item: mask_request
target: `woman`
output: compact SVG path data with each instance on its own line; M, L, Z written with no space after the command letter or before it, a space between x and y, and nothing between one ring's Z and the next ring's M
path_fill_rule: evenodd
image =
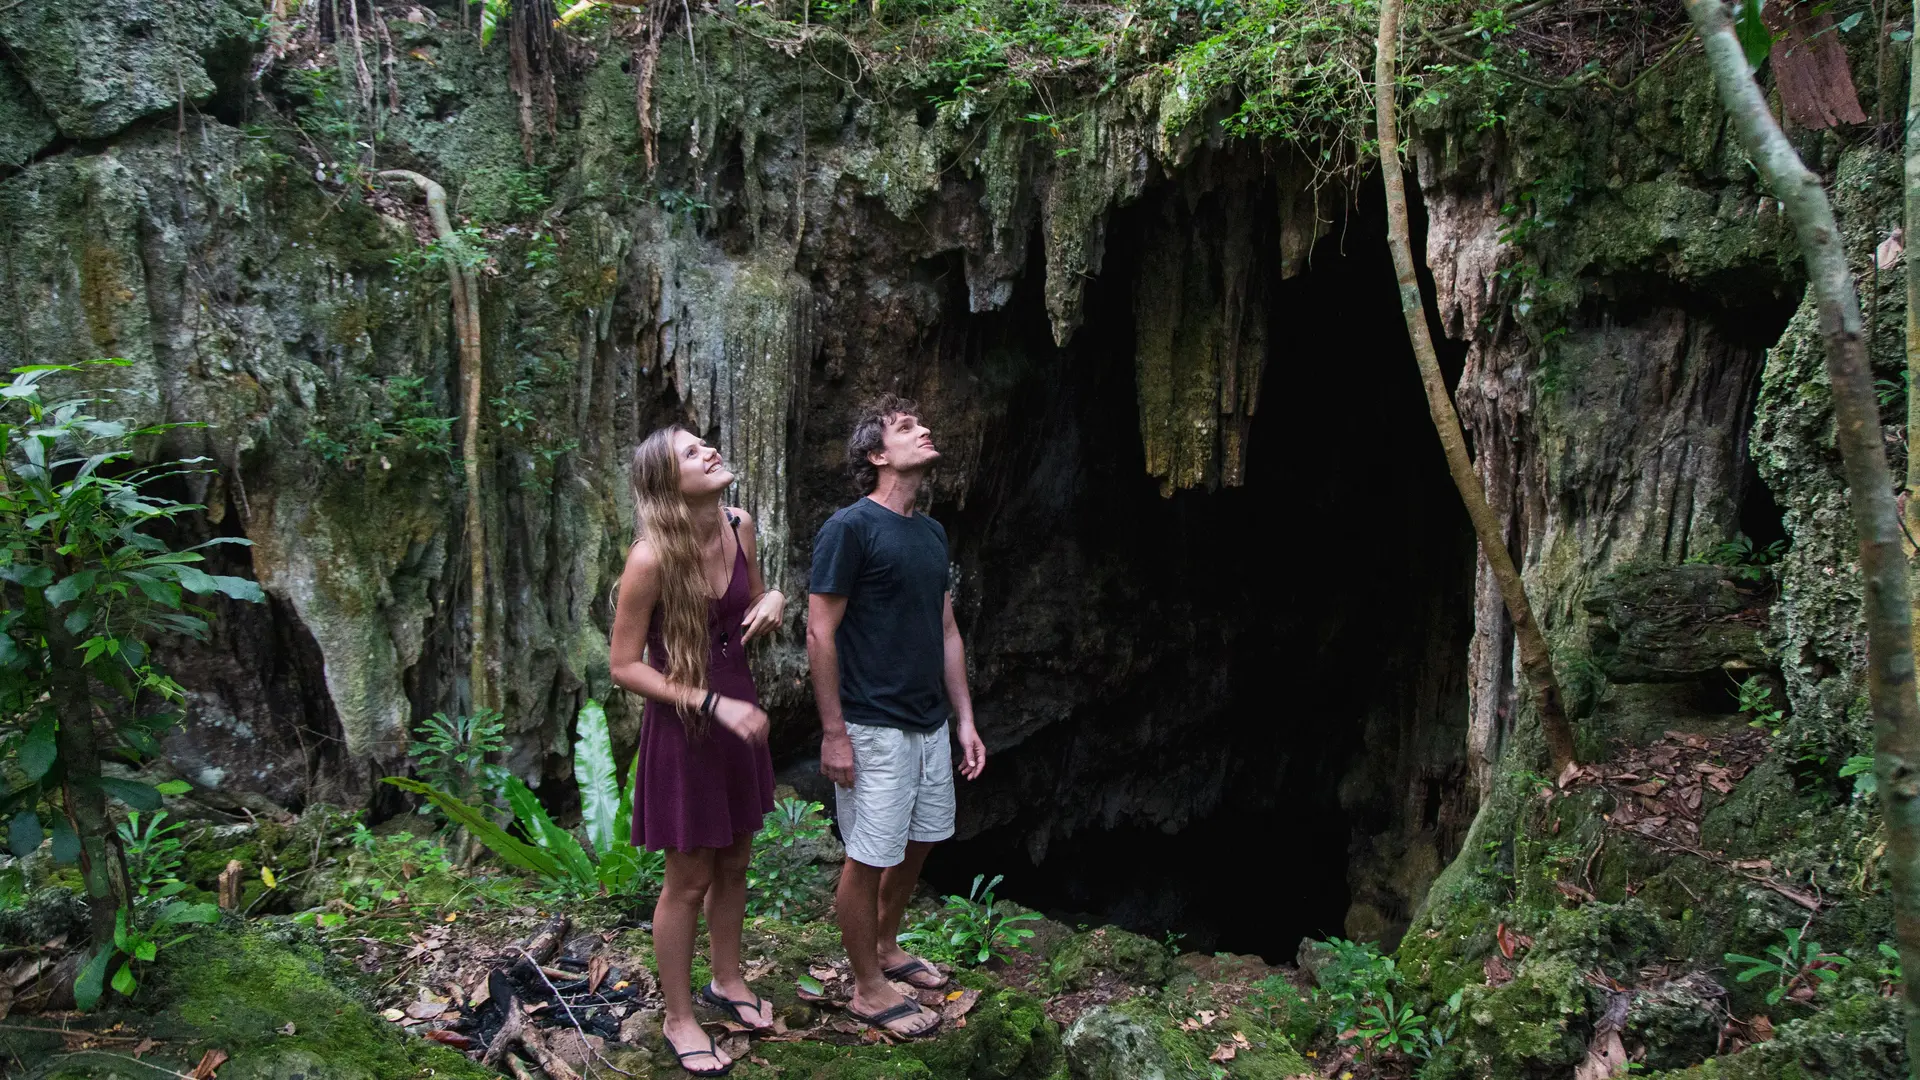
M664 1036L688 1073L723 1076L733 1064L693 1018L690 978L697 922L703 905L709 926L712 981L699 996L755 1031L772 1027L772 1006L748 989L740 970L740 944L751 839L774 804L767 720L746 662L745 644L779 626L785 597L765 587L756 561L753 522L743 511L721 505L721 495L734 479L717 450L677 425L654 432L634 451L631 480L640 530L620 580L611 646L611 675L617 684L646 698L632 818L632 843L666 853L665 881L654 915L655 952L665 1003Z

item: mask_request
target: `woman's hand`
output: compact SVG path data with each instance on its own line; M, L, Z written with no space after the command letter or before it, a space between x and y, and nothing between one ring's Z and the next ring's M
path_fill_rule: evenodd
M714 720L729 731L751 744L760 744L767 740L770 720L764 710L743 700L720 697L714 705Z
M769 588L750 608L743 619L741 640L744 644L781 626L785 597L779 590Z

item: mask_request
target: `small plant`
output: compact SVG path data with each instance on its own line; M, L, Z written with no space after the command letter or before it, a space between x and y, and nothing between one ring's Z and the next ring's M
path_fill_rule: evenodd
M1742 534L1730 540L1712 546L1687 558L1687 564L1710 564L1728 568L1736 579L1753 582L1768 580L1775 572L1775 566L1787 551L1787 541L1779 540L1758 548L1749 537Z
M413 729L418 739L409 745L409 754L418 760L417 770L424 780L464 801L483 795L491 796L501 791L508 776L507 770L488 761L488 755L505 751L504 718L499 712L482 708L474 714L451 717L440 711Z
M1875 971L1881 981L1883 994L1891 996L1904 980L1902 963L1898 949L1890 943L1882 942L1877 945L1877 953L1881 960Z
M128 877L136 896L142 899L150 897L156 888L174 882L182 860L183 843L173 835L183 827L178 823L166 823L167 813L163 810L154 811L143 819L141 811L130 810L126 819L116 827L126 861Z
M1418 1053L1426 1044L1428 1018L1416 1012L1411 1005L1397 1004L1391 992L1383 991L1380 1000L1362 1005L1354 1034L1364 1041L1368 1057L1381 1050L1394 1051L1411 1055Z
M984 875L976 875L967 897L949 895L941 912L924 920L899 937L900 942L937 959L947 959L975 965L985 964L992 959L1009 959L1014 952L1024 950L1035 931L1017 924L1041 919L1034 911L1010 915L996 899L993 891L1004 877L996 874L989 882Z
M1737 977L1739 982L1746 983L1764 975L1776 975L1779 984L1770 991L1766 999L1769 1005L1778 1004L1783 998L1804 1003L1812 1000L1820 987L1837 979L1840 968L1851 964L1851 960L1843 955L1822 952L1819 943L1803 938L1800 928L1789 928L1784 931L1784 945L1772 945L1766 950L1771 960L1728 952L1723 958L1730 964L1747 965Z
M822 803L792 798L780 800L755 840L752 859L747 874L749 911L755 915L770 914L782 917L809 904L817 896L827 869L814 862L812 844L828 835L828 825Z
M1855 798L1864 798L1877 792L1877 781L1874 755L1864 754L1850 756L1839 770L1839 778L1853 780L1853 794Z
M1384 1002L1398 974L1393 957L1381 955L1376 945L1331 937L1325 942L1333 955L1316 975L1315 1000L1323 998L1332 1004L1333 1012L1329 1021L1334 1030L1343 1036L1359 1026L1364 1008Z
M1774 736L1778 736L1785 720L1785 713L1771 703L1772 688L1758 676L1752 676L1738 684L1737 710L1750 717L1749 726L1767 731Z
M185 933L167 937L166 932L189 925L212 923L219 919L219 909L213 904L172 901L161 906L143 927L128 908L117 909L112 947L101 949L81 971L74 985L76 1006L87 1012L97 1004L107 984L123 995L132 995L139 986L134 964L152 962L160 951L185 939ZM106 974L115 959L123 957L108 984Z
M1438 1007L1429 1026L1417 1036L1417 1046L1412 1052L1419 1058L1430 1060L1453 1038L1457 1029L1464 990L1455 990L1445 1003Z

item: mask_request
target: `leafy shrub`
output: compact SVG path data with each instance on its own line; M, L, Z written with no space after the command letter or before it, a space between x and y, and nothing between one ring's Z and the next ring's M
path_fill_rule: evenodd
M440 711L413 729L418 739L410 744L408 753L417 760L417 771L426 782L464 801L483 795L493 796L503 790L508 774L506 769L488 761L489 755L505 751L504 718L499 712L483 708L473 714L451 717Z
M828 869L814 861L814 845L826 836L829 828L822 803L790 798L781 799L755 838L752 860L747 873L749 912L756 915L769 914L785 917L795 909L804 909L818 897Z
M589 701L578 716L574 761L575 775L580 787L584 829L588 844L556 824L524 782L509 774L502 780L503 795L525 840L511 834L493 819L490 809L474 805L445 790L410 778L388 777L384 782L425 797L510 867L536 874L550 891L563 897L588 894L623 895L657 890L664 873L664 855L635 849L629 842L635 760L624 791L616 786L610 737L604 712L597 702Z
M930 959L979 965L996 958L1004 960L1025 948L1035 931L1017 924L1041 919L1035 912L1009 913L996 899L993 891L1004 877L998 874L988 882L984 875L976 875L967 897L949 895L941 912L924 919L899 937L900 942Z

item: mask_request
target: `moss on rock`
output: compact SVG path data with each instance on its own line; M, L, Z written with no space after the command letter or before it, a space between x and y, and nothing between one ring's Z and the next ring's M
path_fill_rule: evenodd
M1111 926L1078 933L1054 949L1048 967L1047 978L1050 985L1061 990L1085 989L1099 976L1111 974L1135 986L1157 987L1165 984L1173 972L1172 958L1167 948L1151 939Z

